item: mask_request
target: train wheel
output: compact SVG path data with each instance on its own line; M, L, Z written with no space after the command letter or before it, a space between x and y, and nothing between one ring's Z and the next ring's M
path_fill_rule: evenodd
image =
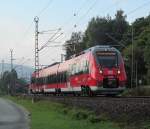
M81 86L81 96L86 96L86 90L85 86Z

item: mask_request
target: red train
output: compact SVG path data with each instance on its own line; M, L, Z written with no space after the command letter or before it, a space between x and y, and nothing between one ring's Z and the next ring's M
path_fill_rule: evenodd
M39 69L39 73L35 71L32 75L30 87L30 92L35 93L52 93L59 94L64 93L85 94L89 95L96 94L117 94L121 92L125 89L126 80L127 80L124 66L124 62L122 57L119 51L113 47L107 46L97 46L90 48L82 52L78 55L73 56L72 58L62 63L56 63L40 70ZM36 78L36 74L40 74L38 78Z

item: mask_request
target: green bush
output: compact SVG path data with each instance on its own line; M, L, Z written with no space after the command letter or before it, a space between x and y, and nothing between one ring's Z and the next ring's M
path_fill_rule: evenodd
M88 118L89 112L85 110L76 110L74 109L71 111L72 117L73 118L77 120L82 120L83 119L84 120Z
M96 123L104 121L108 121L108 116L107 118L106 114L102 114L97 116L93 114L89 116L88 120L92 123Z
M136 88L128 89L122 93L122 96L150 96L150 88L148 87L138 87Z

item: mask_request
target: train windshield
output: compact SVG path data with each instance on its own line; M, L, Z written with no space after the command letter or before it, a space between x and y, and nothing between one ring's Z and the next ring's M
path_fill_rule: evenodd
M117 67L118 63L117 62L117 53L113 52L96 52L97 59L100 66L102 67L106 67L110 68Z

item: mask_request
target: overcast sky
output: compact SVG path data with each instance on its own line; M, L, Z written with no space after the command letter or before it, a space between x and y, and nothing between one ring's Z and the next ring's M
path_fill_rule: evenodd
M33 20L35 16L39 16L40 20L39 21L39 31L51 30L55 30L59 28L63 28L62 29L59 34L63 32L63 35L55 41L60 42L56 44L63 44L70 36L71 32L76 31L84 31L90 19L95 16L105 16L108 14L113 17L115 16L116 10L123 9L127 15L127 19L131 24L136 18L146 16L150 13L150 0L1 0L0 7L0 45L1 43L0 50L0 60L4 59L6 63L10 63L10 49L13 49L14 59L15 57L14 63L21 64L25 61L25 65L34 66L34 24ZM40 52L40 65L47 65L52 63L56 61L60 61L60 54L64 52L61 47L47 47ZM53 31L49 34L45 34L39 35L39 47L43 45L54 32ZM74 26L76 23L77 27L75 29ZM51 45L55 45L52 42ZM76 14L76 16L73 15Z

